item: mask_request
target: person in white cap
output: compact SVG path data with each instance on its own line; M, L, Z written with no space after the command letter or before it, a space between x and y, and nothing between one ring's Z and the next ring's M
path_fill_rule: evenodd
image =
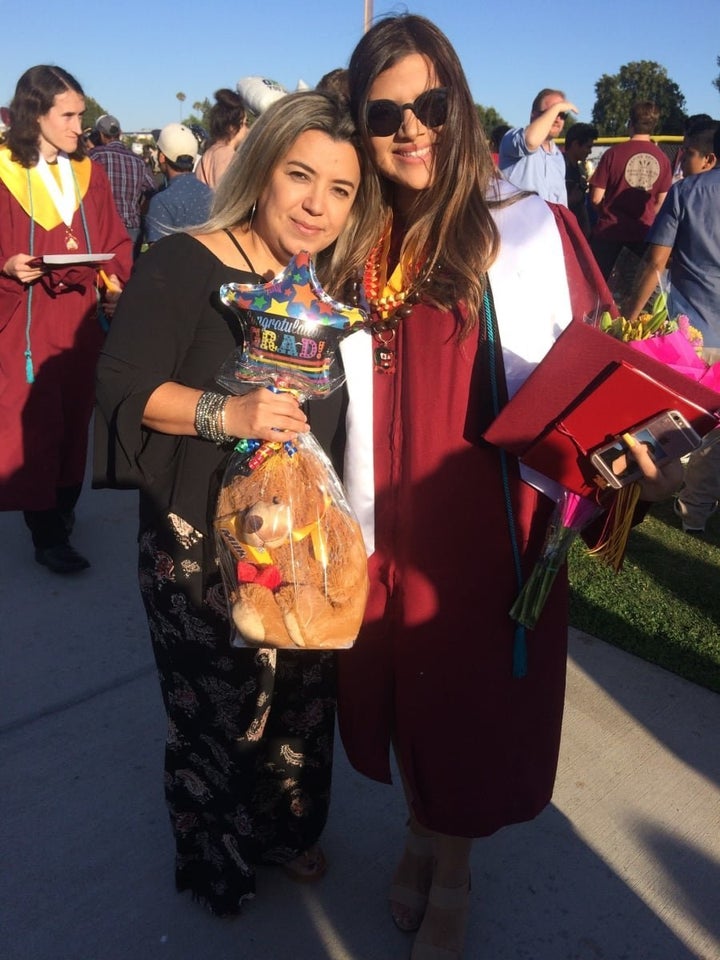
M152 244L162 237L182 229L203 223L208 217L213 194L212 190L193 175L194 166L198 152L198 142L191 129L183 124L175 122L165 126L157 136L158 163L167 180L166 188L151 198L145 221L145 237L148 244Z
M287 95L287 89L275 80L258 76L250 76L239 79L236 85L237 92L249 110L257 116L261 115L267 108L277 100Z

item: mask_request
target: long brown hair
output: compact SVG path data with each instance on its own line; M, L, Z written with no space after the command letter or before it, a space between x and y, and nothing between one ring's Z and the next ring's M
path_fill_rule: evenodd
M410 213L402 254L415 263L424 258L425 268L420 277L423 298L449 310L461 302L466 306L466 328L474 326L480 313L487 270L497 255L499 236L486 199L486 191L495 173L486 135L482 128L465 75L456 52L445 35L430 21L418 15L400 14L387 17L375 23L357 44L349 62L348 77L352 112L369 153L373 156L372 143L366 120L366 109L370 88L378 76L408 55L421 53L432 62L439 82L448 92L448 117L437 138L433 181L427 189L419 192ZM384 183L386 201L392 206L392 183Z
M10 124L6 139L13 160L27 168L37 165L39 157L39 137L38 118L46 114L52 108L56 96L71 90L84 97L84 91L76 79L61 67L47 65L37 65L27 70L18 80L14 96L9 108ZM69 155L74 159L80 159L85 155L80 138L77 150Z

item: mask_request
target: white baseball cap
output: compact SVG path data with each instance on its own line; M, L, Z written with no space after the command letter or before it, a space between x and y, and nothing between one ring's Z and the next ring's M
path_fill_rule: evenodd
M236 85L237 92L247 106L254 114L259 115L265 111L270 105L287 94L287 89L274 80L257 76L249 76L238 81Z
M157 138L157 147L171 163L177 163L181 157L186 157L194 161L198 154L198 141L190 128L178 122L174 122L163 127Z

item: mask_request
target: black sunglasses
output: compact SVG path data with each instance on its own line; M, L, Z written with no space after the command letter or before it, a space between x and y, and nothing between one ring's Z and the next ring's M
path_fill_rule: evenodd
M568 115L568 113L566 112L561 112L557 114L557 118L555 119L561 120L564 122Z
M399 104L394 101L385 99L369 101L366 107L366 123L371 136L382 137L394 135L402 125L405 111L409 108L421 123L428 128L435 128L444 124L447 118L447 88L435 88L423 92L411 103Z

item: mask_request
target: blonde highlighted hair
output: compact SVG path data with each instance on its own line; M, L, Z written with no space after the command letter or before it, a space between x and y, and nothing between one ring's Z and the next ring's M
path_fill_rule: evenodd
M320 253L315 258L318 275L326 290L334 296L343 295L349 283L358 275L374 239L381 214L379 181L361 145L359 135L345 102L333 94L313 90L291 93L274 102L253 124L247 136L242 142L218 186L208 222L192 232L203 233L249 225L255 205L265 189L273 172L300 135L309 130L318 130L328 135L333 141L350 143L357 151L361 172L359 188L346 225L333 245Z

